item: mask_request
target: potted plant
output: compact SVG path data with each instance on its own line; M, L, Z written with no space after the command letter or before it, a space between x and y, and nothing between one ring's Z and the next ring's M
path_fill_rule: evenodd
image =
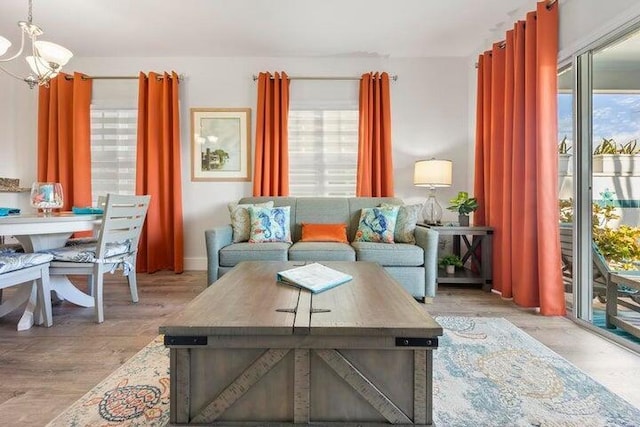
M439 261L439 265L446 268L446 274L455 274L455 267L462 267L463 265L461 260L458 255L453 254L449 254L442 257Z
M458 213L460 226L469 226L469 214L477 210L479 206L476 198L471 198L467 192L460 191L456 198L450 200L450 205L447 209Z
M568 141L566 134L558 145L558 171L560 176L564 176L569 175L569 171L571 156L569 152L571 150L571 146Z
M593 153L593 172L597 173L616 174L622 173L627 174L638 175L640 171L640 150L637 146L637 139L631 140L625 144L617 144L613 138L603 138L601 143L596 146Z

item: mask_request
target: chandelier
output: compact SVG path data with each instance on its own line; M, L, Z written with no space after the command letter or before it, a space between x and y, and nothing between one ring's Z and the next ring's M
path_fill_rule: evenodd
M0 69L11 76L24 81L33 89L36 85L48 85L49 81L59 73L64 65L66 65L73 55L71 51L57 44L37 39L43 32L41 28L32 23L32 0L28 1L28 20L18 22L21 32L21 42L19 51L12 56L3 58L12 44L9 40L0 35ZM19 76L9 71L2 66L2 63L11 61L19 57L23 52L25 45L25 39L28 37L31 43L31 55L24 57L32 72L26 77Z

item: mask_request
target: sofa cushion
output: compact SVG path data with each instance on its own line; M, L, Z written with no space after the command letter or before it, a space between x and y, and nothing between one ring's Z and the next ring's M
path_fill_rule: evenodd
M239 203L244 204L254 204L268 202L270 201L273 202L273 207L290 206L290 223L291 227L290 232L293 240L296 241L295 237L294 230L297 219L296 218L296 211L297 197L269 196L258 196L256 197L244 197L239 200ZM315 222L322 222L320 221L312 221Z
M337 242L346 243L348 242L346 232L346 224L343 223L339 224L320 224L302 223L302 236L300 241L309 242Z
M402 199L391 197L351 197L346 200L348 200L349 210L348 215L349 219L347 231L348 239L351 243L354 241L356 232L358 228L361 214L361 209L379 206L380 204L385 203L396 205L402 205L403 203ZM333 222L342 222L340 221L330 221Z
M400 205L399 207L394 234L394 242L399 243L408 243L415 244L414 231L421 211L424 205L418 204L413 205ZM390 204L383 203L380 207L390 206L394 206Z
M249 243L272 242L291 242L290 223L290 206L287 206L271 208L253 207L248 208L251 220L251 229Z
M384 243L364 242L354 242L350 245L355 249L356 255L356 260L363 261L377 262L383 266L422 266L424 263L424 253L422 248L416 245L400 243L388 244Z
M302 223L317 224L330 224L347 223L349 203L347 198L340 198L336 197L332 198L318 197L300 197L296 203L296 223L294 227L293 241L301 241Z
M383 207L363 208L361 212L360 220L354 241L394 243L394 235L395 225L398 213L398 205L391 207Z
M290 261L356 261L356 254L353 248L348 243L328 242L296 242L290 247L288 252Z
M219 262L220 266L231 267L242 261L287 261L287 252L291 243L278 242L260 243L253 243L244 242L231 244L219 250Z
M266 202L251 204L240 204L233 202L228 204L228 206L233 233L232 241L235 243L248 241L250 236L250 218L248 208L253 206L262 207L273 207L273 201L268 201Z

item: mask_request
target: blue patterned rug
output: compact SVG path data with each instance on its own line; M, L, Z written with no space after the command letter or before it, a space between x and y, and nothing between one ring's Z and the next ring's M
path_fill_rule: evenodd
M489 426L493 427L538 426L636 427L640 425L640 410L606 389L577 368L504 319L494 318L437 317L445 331L434 357L434 423L440 427ZM48 426L164 426L168 424L169 412L169 365L168 350L162 345L162 338L158 337L108 377L51 422Z

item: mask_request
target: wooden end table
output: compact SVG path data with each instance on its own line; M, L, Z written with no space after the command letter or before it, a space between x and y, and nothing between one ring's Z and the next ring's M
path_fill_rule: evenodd
M416 225L430 228L436 231L441 235L449 235L453 236L453 253L459 256L464 264L469 260L471 261L472 269L465 268L456 270L455 274L450 275L438 269L437 283L478 283L482 285L483 290L490 291L492 287L492 246L493 228L484 226L468 226L430 225L422 223ZM480 250L480 258L477 253L478 249ZM471 241L468 236L472 236Z

